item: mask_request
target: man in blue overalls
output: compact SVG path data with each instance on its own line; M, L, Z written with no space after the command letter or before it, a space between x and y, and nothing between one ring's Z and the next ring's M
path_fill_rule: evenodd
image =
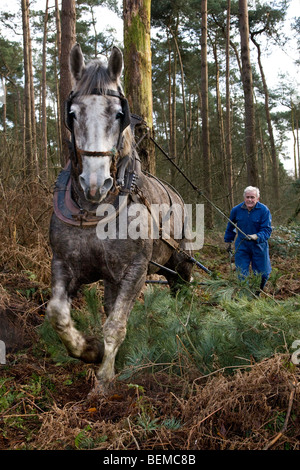
M237 230L229 221L226 230L224 240L227 245L227 251L231 251L231 245L236 235L235 248L235 265L242 278L249 276L249 267L251 263L253 273L261 275L261 281L260 288L262 291L266 283L271 272L268 241L272 231L271 223L272 219L270 211L267 206L259 202L260 193L258 188L249 186L244 191L244 201L232 209L229 218L243 233Z

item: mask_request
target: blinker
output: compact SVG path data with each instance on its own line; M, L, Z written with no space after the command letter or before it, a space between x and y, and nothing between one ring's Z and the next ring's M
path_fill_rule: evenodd
M69 95L68 99L65 101L64 108L64 123L68 130L72 133L73 131L73 122L74 116L72 112L71 114L71 109L72 101L75 95L73 91L69 94Z
M121 98L121 97L120 96L123 115L120 122L120 131L121 133L129 126L131 122L130 117L130 110L128 100L124 97Z

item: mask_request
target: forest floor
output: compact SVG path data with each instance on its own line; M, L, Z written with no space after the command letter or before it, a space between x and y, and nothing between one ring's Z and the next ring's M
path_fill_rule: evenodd
M143 369L130 380L117 380L113 389L107 396L88 398L94 382L94 368L75 360L61 363L54 360L38 333L39 327L44 321L46 304L49 298L50 292L47 286L38 282L33 275L25 270L4 269L0 275L0 315L1 335L7 346L6 365L0 365L0 450L123 450L130 451L145 450L149 451L180 450L300 450L300 396L299 389L300 373L299 368L291 364L289 354L276 354L258 363L253 362L247 370L239 370L229 375L220 370L206 375L197 375L193 369L180 376L161 371L155 374ZM298 302L300 293L299 256L291 258L275 247L272 254L273 278L268 284L265 296L280 302L291 298ZM211 269L217 269L220 276L229 277L231 268L220 235L210 239L201 253L201 262ZM80 295L76 301L78 309L83 301Z

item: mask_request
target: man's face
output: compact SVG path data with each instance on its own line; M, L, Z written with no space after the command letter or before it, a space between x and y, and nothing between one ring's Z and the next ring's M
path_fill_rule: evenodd
M248 210L250 210L255 206L259 199L257 196L256 190L252 190L254 191L247 191L244 196L244 201L246 206Z

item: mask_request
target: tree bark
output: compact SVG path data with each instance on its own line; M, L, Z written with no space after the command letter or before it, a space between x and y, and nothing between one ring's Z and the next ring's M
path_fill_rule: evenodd
M271 149L272 163L272 175L273 179L272 183L273 193L274 202L277 208L279 205L279 174L278 161L272 125L269 106L269 94L267 85L262 64L261 59L261 50L260 45L255 39L252 33L251 38L252 42L254 43L257 49L258 57L258 62L262 80L264 92L265 102L265 110L266 116Z
M63 155L62 144L62 131L61 108L60 100L59 85L59 77L57 71L57 61L55 57L55 66L56 88L56 95L57 123L58 145L59 156ZM61 24L60 13L59 9L58 0L55 0L55 7L56 29L56 43L58 62L60 65L61 51Z
M227 181L228 195L228 200L230 209L234 206L233 187L233 175L232 152L231 127L231 116L230 93L230 34L231 0L227 0L227 11L226 34L226 98L226 109L225 132L226 154Z
M132 112L142 117L146 124L136 128L136 133L138 141L147 132L153 137L153 114L152 91L152 74L151 57L150 32L151 0L123 0L124 34L124 86L126 95ZM155 172L155 157L154 146L150 139L144 138L141 142L138 149L142 164L142 169L154 174Z
M216 71L215 73L216 99L216 103L218 123L220 142L220 160L217 161L219 168L222 168L221 184L222 184L225 190L225 195L228 187L227 180L226 154L226 150L224 130L224 126L223 113L221 101L220 86L219 87L220 70L218 61L217 44L217 39L214 43L210 38L211 45L212 45Z
M72 84L71 75L69 67L69 58L71 50L76 41L76 19L75 0L62 0L61 17L61 45L60 68L60 111L62 127L62 148L61 163L64 167L69 157L69 153L68 142L70 138L70 133L64 125L64 104L72 89Z
M245 110L245 143L247 167L247 181L249 185L258 186L257 152L255 126L255 118L253 94L253 84L251 64L250 59L249 36L248 11L247 0L239 0L239 21L241 45L242 73L242 78L244 94Z
M169 153L173 158L174 156L173 145L173 126L172 105L172 55L171 42L168 34L167 38L168 48L168 98L169 130L169 142L168 149Z
M34 84L32 52L32 47L30 27L29 5L27 10L28 20L28 42L29 64L29 72L30 88L31 110L32 147L32 153L33 167L35 167L36 175L39 176L39 170L37 138L36 110L35 109L35 95Z
M297 161L297 154L296 150L297 146L297 140L295 130L295 107L293 101L291 101L291 121L292 133L294 142L293 146L294 166L294 174L295 180L297 180L299 175L298 176Z
M28 20L29 16L29 0L22 0L22 14L23 36L24 69L24 76L25 80L24 87L24 171L26 175L31 175L33 170L32 135L31 106L30 70L29 38L29 24Z
M188 136L187 115L186 101L185 94L184 75L183 64L179 47L177 37L177 32L178 28L176 28L176 33L173 32L171 28L169 28L169 32L170 31L173 38L178 58L179 62L180 69L181 75L181 79L182 101L183 106L184 122L184 138L183 149L184 147L183 153L184 161L189 160L188 156L189 156L187 149L186 150Z
M267 184L267 164L265 154L265 147L263 137L262 128L260 120L258 120L259 129L260 149L260 159L261 169L260 167L261 175L261 183L263 188L266 188ZM269 200L269 195L267 191L264 195L264 201L268 206Z
M206 195L211 201L212 197L211 169L211 165L209 129L209 120L208 97L208 75L207 52L207 0L201 0L201 77L202 115L202 134L203 156L203 165L204 173L203 183ZM211 204L207 204L205 208L205 226L210 229L213 227L213 216Z
M43 43L42 66L42 141L43 153L45 176L47 179L48 175L48 167L47 146L47 121L46 98L46 59L47 53L46 55L47 45L47 34L48 12L48 0L46 0L46 5L44 19L44 28Z
M172 117L171 124L172 122L171 135L171 155L174 159L175 163L178 163L177 146L177 100L176 102L177 96L177 86L176 82L177 70L177 55L175 49L173 49L173 66L171 86L171 99L172 103L171 108ZM176 185L177 172L174 166L172 164L171 173L171 180L172 184ZM175 27L175 33L177 36L178 32L179 20L177 16Z
M3 91L2 111L3 127L3 133L4 141L6 140L7 124L7 107L6 105L7 89L5 77L1 76L2 87Z

